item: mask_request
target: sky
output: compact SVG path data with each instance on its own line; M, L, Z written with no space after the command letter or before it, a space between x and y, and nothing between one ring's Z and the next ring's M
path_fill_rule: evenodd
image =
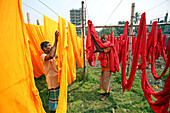
M148 25L150 21L159 17L164 17L160 19L163 20L166 13L169 13L168 21L170 21L170 0L84 0L84 5L86 8L86 14L87 20L91 20L95 26L113 25L117 25L119 20L120 21L130 21L131 13L131 9L132 3L135 3L135 12L139 12L141 14L146 11L146 20ZM78 9L82 7L81 2L83 1L81 0L22 0L22 5L24 20L27 24L27 14L25 14L29 11L30 15L31 24L36 24L36 20L38 19L40 23L40 25L43 25L43 15L47 16L48 17L57 22L58 22L58 15L65 19L68 22L70 22L70 10L73 9ZM40 2L41 1L53 10L56 13L54 13L48 8ZM121 4L118 6L119 2Z

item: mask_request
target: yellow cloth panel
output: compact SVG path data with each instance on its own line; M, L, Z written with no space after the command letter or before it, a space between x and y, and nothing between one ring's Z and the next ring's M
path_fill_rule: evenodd
M81 63L81 67L78 68L83 68L84 66L84 58L83 53L84 55L83 46L83 37L79 38L81 37L77 37L78 47L78 52L80 53Z
M75 57L74 52L73 48L74 50L73 45L71 39L71 35L72 37L71 32L71 28L69 24L71 23L68 23L68 30L67 39L68 43L67 41L68 45L68 53L66 54L68 54L67 58L68 62L67 61L68 67L67 66L68 69L67 74L68 72L67 77L67 83L68 85L72 83L76 78L76 60Z
M58 48L59 46L58 53L58 57L59 63L58 61L59 77L60 85L59 100L57 108L56 113L66 113L67 107L67 66L68 68L67 63L67 55L68 47L66 33L66 21L62 18L59 16L58 15L59 23L58 27L59 31L60 35L59 34L58 43Z
M57 29L58 31L58 23L55 21L49 18L44 15L44 38L45 36L44 41L49 41L49 43L53 46L55 39L55 33ZM56 59L56 65L58 65L58 59ZM56 55L58 52L58 48L57 46Z
M58 28L60 35L58 41L58 57L59 63L58 61L59 76L60 86L59 101L56 112L59 113L66 113L67 107L67 86L73 82L76 78L76 60L78 65L78 66L82 68L84 64L83 56L83 45L82 38L80 38L78 39L76 32L75 26L73 24L69 23L68 24L68 33L66 36L66 21L62 18L59 15L59 23Z
M35 25L29 24L25 24L26 26L26 31L28 32L26 32L29 38L29 46L31 54L31 58L33 67L34 77L38 78L39 77L43 74L44 74L43 68L40 61L40 57L43 52L41 49L40 45L43 40L44 42L44 26Z
M55 40L55 31L58 30L58 26L57 22L56 22L53 20L49 18L44 15L44 33L45 39L47 42L48 40L50 44L53 45Z
M82 43L77 41L79 40L78 39L76 31L75 25L74 25L70 23L68 23L68 28L71 28L67 31L71 34L70 35L73 47L73 49L76 59L78 67L81 68L84 66L83 54L81 50L81 53L78 48L80 47Z
M31 59L31 55L29 49L28 39L24 34L24 21L23 17L21 3L22 5L21 0L1 0L0 5L0 42L1 47L0 50L1 54L0 63L1 67L0 70L1 74L0 85L0 113L45 113L39 96L39 93L35 85L34 79L33 70Z

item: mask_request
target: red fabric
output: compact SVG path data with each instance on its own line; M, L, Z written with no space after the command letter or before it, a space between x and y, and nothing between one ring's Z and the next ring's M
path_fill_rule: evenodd
M167 63L167 59L165 51L165 49L166 45L164 48L164 37L162 37L162 32L160 27L158 30L158 39L159 39L158 43L160 47L160 56L161 54L164 59L165 63ZM165 36L166 36L166 35L165 34Z
M146 58L149 63L151 63L151 58L150 58L152 51L152 46L151 45L152 39L151 34L152 36L152 32L149 32L148 36L147 47L147 54Z
M90 65L91 66L95 66L96 62L96 53L93 53L95 49L95 46L92 40L91 39L90 33L90 29L88 29L87 32L86 47L86 58L87 58Z
M170 38L169 36L168 43L166 50L166 54L167 52L167 51L170 47L169 43L170 39Z
M126 75L126 62L127 56L126 58L127 54L127 40L125 40L122 51L122 69L121 67L122 71L122 84L123 92L124 92L126 88L129 91L131 88L133 82L137 67L138 63L139 55L139 53L142 53L143 51L140 52L141 44L141 42L142 38L146 38L145 34L143 33L147 33L145 32L147 31L143 32L146 28L145 29L146 25L145 27L146 22L145 18L145 14L146 13L142 14L141 20L139 26L137 37L137 39L135 45L134 55L132 63L132 66L130 74L128 81L127 82Z
M165 75L165 73L166 67L165 69L159 77L157 74L155 68L155 59L158 59L160 56L161 54L164 59L165 63L167 62L167 59L164 47L163 46L163 40L162 35L161 28L158 29L158 35L157 37L156 30L157 26L157 22L155 22L157 21L153 22L152 31L151 30L151 35L149 35L148 40L148 47L147 45L148 49L150 45L150 49L147 50L147 59L149 59L150 53L151 55L151 60L148 60L150 64L151 62L151 70L153 77L154 75L155 80L157 80L161 78L161 77Z
M155 93L151 86L150 85L146 77L146 63L147 59L146 54L152 47L153 46L153 50L155 49L156 45L156 40L154 37L152 40L152 44L150 43L151 38L150 40L149 38L147 43L153 45L151 46L147 46L147 50L146 47L146 30L147 32L146 25L146 17L144 12L141 17L141 18L138 31L137 38L135 46L134 55L132 63L132 67L129 78L128 82L127 83L126 76L126 64L127 44L127 40L124 41L122 56L122 85L123 91L124 93L125 89L130 90L136 71L136 69L139 57L139 53L141 55L141 59L142 63L141 62L140 68L142 71L142 75L141 84L144 95L150 106L153 111L157 113L166 113L168 109L170 100L170 71L165 84L163 91ZM168 60L164 71L165 73L170 66L170 57L168 57ZM156 21L153 25L152 35L155 36L156 27ZM153 102L151 96L152 95L158 100L155 102ZM170 56L170 48L167 49L168 53L168 56ZM168 45L170 45L170 41L168 41ZM152 55L156 56L154 55L152 51Z
M98 60L102 63L101 64L100 63L101 67L106 67L107 65L107 58L106 53L103 53L99 52Z
M122 52L123 40L122 41L121 36L120 34L119 45L119 53L118 54L119 58L119 62L121 62L122 56Z
M128 21L125 22L124 32L122 38L123 39L127 39L128 33Z
M109 41L115 45L115 41L114 43L115 40L115 36L113 40L113 32L111 32L110 36L110 40Z
M108 34L108 41L110 41L110 36Z
M143 67L145 67L145 68L142 69L142 77L141 82L143 91L146 99L150 105L150 106L154 112L159 113L168 113L168 111L167 111L169 106L170 100L170 70L167 78L168 79L166 79L163 91L155 93L150 85L147 80L146 75L146 68L144 65ZM170 58L169 56L165 70L168 66L169 69L170 65ZM152 95L158 100L155 102L153 102L151 96ZM142 64L146 64L146 61L144 55L142 58L144 63ZM168 51L168 55L170 55L170 48Z
M166 54L166 41L167 37L164 33L163 40L163 48L165 51Z
M91 39L90 34L92 34L95 40L100 47L100 48L104 48L111 47L110 54L110 68L111 72L112 72L116 73L115 72L120 70L119 63L118 55L114 46L113 45L110 41L106 41L105 43L102 43L96 32L94 27L92 23L92 21L88 20L88 25L87 36L87 40L88 44L87 42L86 45L87 50L86 50L88 54L87 55L87 59L90 65L92 63L90 62L95 62L94 60L96 59L92 59L92 56L96 54L93 54L94 48L94 44L92 40ZM105 54L102 60L102 57L100 57L101 59L100 58L102 65L105 65ZM100 54L102 54L101 52Z
M127 45L127 52L129 49L129 37L127 37L128 42ZM127 59L128 59L128 58L127 57Z
M134 54L135 46L136 40L136 36L132 36L132 57Z
M155 56L157 49L156 51L157 41L157 36L156 31L157 25L157 21L155 21L154 23L153 21L152 29L151 33L152 31L152 45L151 43L152 48L151 59L151 70L152 74L156 80L157 74L155 68L155 58L156 54Z

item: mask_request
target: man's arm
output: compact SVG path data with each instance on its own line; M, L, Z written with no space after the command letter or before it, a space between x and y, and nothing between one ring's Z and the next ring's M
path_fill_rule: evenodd
M100 47L95 40L92 34L91 37L93 41L96 48L96 51L95 49L94 53L99 52L104 52L104 50L105 49L101 48Z
M55 41L53 46L50 52L50 53L45 56L45 61L49 60L55 57L57 45L59 33L57 30L55 33Z

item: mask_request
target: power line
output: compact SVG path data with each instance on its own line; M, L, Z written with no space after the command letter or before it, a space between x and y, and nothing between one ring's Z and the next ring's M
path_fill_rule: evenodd
M86 6L88 17L89 20L89 15L87 5L87 1L85 0Z
M24 3L22 4L30 8L40 14L43 15L43 14L30 6Z
M121 0L119 4L117 6L112 12L110 16L106 22L105 24L106 26L106 24L111 17L113 13L113 11L114 13L120 4L121 4L122 0Z
M49 9L58 16L60 15L58 14L52 9L44 3L43 2L39 0L39 1Z
M60 15L57 13L52 9L44 3L43 2L39 0L41 3L49 9L58 16ZM68 23L70 21L68 21L65 19Z
M168 1L169 0L166 0L164 1L152 8L145 12L148 12L162 4Z

